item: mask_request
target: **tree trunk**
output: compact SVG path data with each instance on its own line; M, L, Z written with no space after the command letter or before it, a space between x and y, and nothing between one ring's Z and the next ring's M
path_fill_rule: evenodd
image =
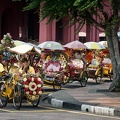
M109 88L109 91L112 92L120 92L120 76L119 69L120 71L120 66L116 66L116 69L113 73L113 80Z
M110 48L109 46L110 50L109 48L110 54L111 60L112 60L113 74L113 79L112 83L109 88L109 91L113 92L120 91L120 59L119 55L120 57L119 52L119 47L117 47L118 43L118 39L117 41L116 37L113 36L110 38L109 39L108 45L110 41L110 43L113 42L112 46L110 45L109 44Z
M109 27L110 28L106 30L106 39L108 43L108 47L110 52L111 62L112 60L113 72L113 79L112 83L109 88L109 91L112 92L116 92L120 91L120 60L119 45L119 40L117 34L118 30L117 27L118 29L117 23L114 23Z

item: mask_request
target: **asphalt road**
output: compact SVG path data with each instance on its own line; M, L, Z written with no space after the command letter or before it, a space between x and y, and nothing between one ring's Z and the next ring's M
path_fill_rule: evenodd
M61 109L55 108L51 106L51 105L47 103L47 100L44 100L43 102L43 98L45 98L49 93L54 92L52 86L45 86L43 96L38 107L34 107L30 104L26 103L26 102L22 104L22 106L20 110L16 110L13 106L13 104L9 102L7 106L4 108L0 108L0 120L119 120L120 118L120 117L116 117L108 116L98 115L94 114L86 113L79 111L75 110ZM69 84L65 86L61 89L70 89L74 87L74 89L81 86L79 84L73 85L74 84ZM94 81L90 84L87 85L93 85L93 87L95 83Z
M120 119L119 117L115 117L99 115L90 114L78 111L76 111L61 109L54 108L43 104L44 103L39 103L41 104L37 107L33 107L27 103L24 103L20 110L15 110L12 104L13 103L10 103L6 106L8 107L2 108L0 110L0 120L118 120Z

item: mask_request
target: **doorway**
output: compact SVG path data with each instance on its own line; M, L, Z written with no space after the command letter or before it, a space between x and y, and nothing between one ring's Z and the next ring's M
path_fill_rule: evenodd
M39 42L39 17L38 13L35 13L32 11L28 13L28 41L32 41L30 40L34 41Z

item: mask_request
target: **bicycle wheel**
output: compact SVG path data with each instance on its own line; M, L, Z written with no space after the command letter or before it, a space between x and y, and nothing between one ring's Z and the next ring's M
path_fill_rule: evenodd
M53 81L53 89L55 90L59 89L60 90L62 86L62 81L58 80L60 79L55 78Z
M40 102L40 98L42 96L39 96L39 98L36 100L32 102L32 104L35 108L36 107L38 106Z
M22 92L21 87L17 84L16 84L14 89L13 98L13 104L15 108L15 109L19 110L22 104Z
M96 73L97 74L96 77L96 83L99 84L102 82L103 74L103 72L101 68L97 70Z
M0 83L0 101L1 107L6 107L7 103L8 103L8 99L7 95L5 95L6 90L6 86L5 83L1 82L3 83Z
M86 86L88 80L88 76L86 71L84 71L80 74L83 74L79 76L81 77L79 78L81 86L84 87Z

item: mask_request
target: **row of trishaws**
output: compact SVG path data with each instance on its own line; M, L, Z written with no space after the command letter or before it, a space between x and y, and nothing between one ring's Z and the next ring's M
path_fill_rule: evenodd
M0 85L0 98L1 106L4 107L8 104L8 100L12 99L15 108L18 109L21 107L23 98L30 102L33 106L38 106L40 99L42 95L44 84L47 84L52 85L54 90L59 89L61 89L62 86L66 84L74 81L78 81L82 87L85 87L89 78L95 79L96 83L100 83L102 82L102 78L105 76L109 77L111 81L112 71L112 66L111 61L109 58L109 53L108 49L92 49L76 48L74 44L72 48L68 48L64 46L57 42L51 41L44 42L38 45L30 44L23 44L16 46L15 47L14 42L9 34L7 34L3 39L1 42L1 47L0 56L2 62L2 58L7 57L9 60L9 66L12 72L9 72L7 76L4 72L0 70L0 80L1 78ZM35 74L26 73L24 76L20 77L17 73L18 69L20 68L19 63L19 61L23 58L27 58L29 63L30 64L28 65L33 67L35 71Z

